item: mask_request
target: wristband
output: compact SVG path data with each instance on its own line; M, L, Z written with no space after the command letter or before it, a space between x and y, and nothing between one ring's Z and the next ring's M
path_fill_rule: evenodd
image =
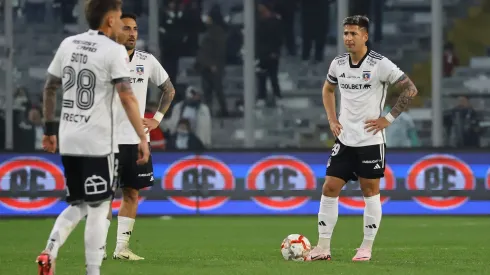
M387 113L389 114L385 115L385 119L389 122L392 123L395 119L396 118L392 116L391 113Z
M56 128L56 122L45 122L44 133L44 135L49 136L55 136L57 131Z
M161 122L164 117L164 116L165 115L160 112L156 112L153 117L153 119L157 120L159 123Z

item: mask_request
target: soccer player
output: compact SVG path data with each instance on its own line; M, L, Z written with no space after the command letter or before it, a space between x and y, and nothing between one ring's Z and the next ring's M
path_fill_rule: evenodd
M175 90L167 73L154 56L146 52L135 49L138 36L138 27L135 14L123 14L121 18L123 23L123 34L119 42L125 46L130 61L129 65L131 72L131 84L139 103L140 116L149 131L157 128L169 107L175 94ZM138 205L139 190L152 186L154 182L153 168L150 154L149 162L141 166L135 165L138 158L138 147L139 139L138 135L132 127L128 118L121 109L119 115L118 136L119 152L118 156L119 166L119 184L122 189L123 197L118 215L117 238L116 248L113 254L113 259L142 260L145 259L133 253L129 248L129 243L135 221ZM162 93L157 113L150 119L144 118L148 84L149 80L158 86ZM107 219L107 229L111 223Z
M344 43L348 53L336 57L331 63L323 89L323 100L331 130L337 138L327 164L326 178L323 187L318 216L318 224L319 238L318 244L309 254L307 260L331 260L330 243L331 237L338 218L338 198L342 188L349 180L359 180L365 203L363 228L364 232L364 239L352 261L365 261L370 260L373 243L380 225L382 213L380 197L380 178L384 177L385 163L385 135L383 129L389 126L407 107L417 92L415 85L400 69L387 58L373 51L365 45L368 40L369 18L362 16L352 16L344 19L343 24L344 30L343 35ZM397 102L390 112L385 117L381 116L386 95L388 85L394 85L402 91ZM338 120L335 109L335 86L340 87L341 102Z
M67 188L67 202L69 206L59 215L49 236L46 248L37 258L38 274L47 275L54 274L55 264L59 249L82 218L87 216L85 231L85 243L86 275L99 275L104 252L107 233L105 222L113 194L113 178L116 166L114 153L117 149L114 126L115 126L116 90L129 119L138 136L137 152L139 156L135 162L142 165L148 162L149 154L148 142L141 118L137 100L132 91L130 80L129 60L123 46L114 41L122 31L121 10L122 0L86 0L85 14L90 30L80 34L66 38L60 45L48 69L48 75L44 89L45 134L42 141L45 151L55 153L57 145L56 131L54 122L55 116L56 90L61 87L63 91L63 103L59 131L59 144Z

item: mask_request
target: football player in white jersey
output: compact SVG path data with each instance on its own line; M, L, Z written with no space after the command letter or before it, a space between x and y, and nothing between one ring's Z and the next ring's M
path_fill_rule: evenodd
M121 18L123 23L123 35L118 42L125 46L130 61L129 65L131 72L131 85L139 103L140 116L144 121L144 125L148 128L148 132L158 127L163 117L170 105L175 93L174 87L167 73L162 66L152 54L136 49L136 42L138 38L138 28L136 15L130 14L123 14ZM138 166L135 162L138 157L138 148L139 138L123 110L119 107L117 134L117 138L119 146L119 152L117 157L119 161L119 185L122 189L123 196L118 215L117 238L116 248L113 254L113 259L138 260L145 259L133 253L129 248L129 241L133 231L138 205L139 190L152 186L154 182L153 168L150 154L149 162L144 165ZM152 119L143 119L146 102L149 80L157 85L161 91L161 96L158 111ZM106 222L109 228L111 212L109 218ZM147 138L149 143L149 134Z
M383 129L389 126L407 107L417 93L417 89L411 80L394 64L387 58L373 51L365 45L368 40L369 18L362 16L354 16L343 19L343 39L348 52L335 58L331 63L323 89L323 101L331 129L337 139L333 147L327 166L326 178L323 187L318 216L318 224L319 238L318 244L308 255L308 260L331 260L330 243L331 237L338 218L338 198L342 188L348 180L359 180L365 203L363 228L364 232L364 239L352 261L366 261L371 259L371 253L374 240L379 228L382 214L380 196L380 179L384 177L385 163L385 135ZM395 85L401 92L399 99L388 115L382 116L388 85ZM339 117L337 119L335 101L335 86L339 87L341 99Z
M122 0L86 0L85 14L90 30L86 32L66 38L60 45L48 69L48 76L44 89L43 107L45 118L45 135L42 142L45 150L54 153L57 145L55 118L56 90L61 87L63 91L63 103L60 120L59 135L59 147L66 180L68 206L58 217L50 234L46 248L37 259L38 273L43 275L54 274L55 264L59 249L82 218L87 216L85 231L85 241L86 275L99 275L102 262L107 234L105 222L113 194L113 179L117 166L114 155L117 149L117 142L115 138L115 115L116 100L118 96L138 136L138 164L143 165L148 161L149 155L148 142L141 119L137 100L133 93L129 79L130 73L127 54L123 46L114 41L122 31L121 10Z

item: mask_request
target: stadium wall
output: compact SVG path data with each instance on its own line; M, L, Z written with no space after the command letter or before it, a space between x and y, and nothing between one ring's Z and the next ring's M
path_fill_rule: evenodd
M155 186L142 193L138 214L143 215L317 215L318 203L329 154L317 151L212 151L198 154L177 152L153 152ZM387 164L385 177L382 181L383 211L385 215L490 215L490 152L446 151L442 153L429 150L417 151L402 151L390 150L386 157ZM0 216L53 216L59 214L66 205L63 201L64 187L63 167L58 155L38 153L28 154L0 153ZM340 215L362 215L364 204L357 182L346 184L340 200ZM117 192L113 207L114 213L118 211L120 194Z

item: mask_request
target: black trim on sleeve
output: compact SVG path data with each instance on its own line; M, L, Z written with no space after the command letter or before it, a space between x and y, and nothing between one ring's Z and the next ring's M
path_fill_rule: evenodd
M334 77L330 74L328 74L328 78L330 78L330 80L333 80L331 81L337 83L338 81L339 80L335 77Z
M121 78L113 79L112 82L113 84L117 84L123 82L130 82L130 78L126 77Z

